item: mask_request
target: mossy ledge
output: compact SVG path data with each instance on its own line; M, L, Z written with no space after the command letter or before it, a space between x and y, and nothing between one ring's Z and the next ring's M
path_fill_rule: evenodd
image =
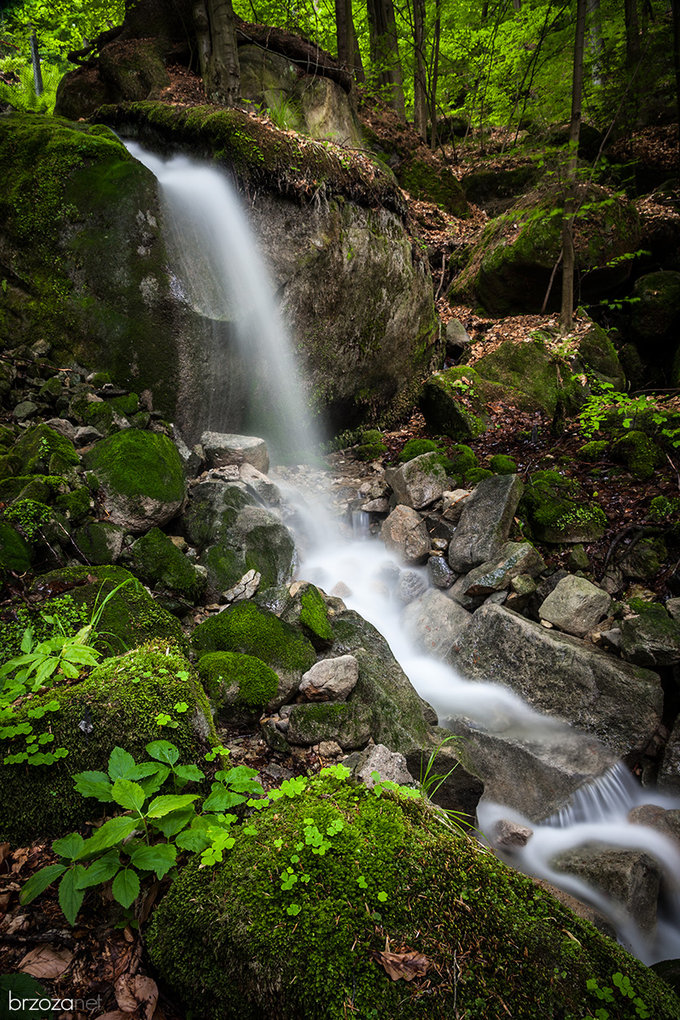
M510 870L471 840L453 834L423 803L387 794L380 796L332 775L321 775L299 797L281 799L235 832L236 844L215 871L190 864L176 881L155 914L146 940L150 955L161 974L198 1020L315 1018L333 1020L349 1016L430 1020L464 1015L472 1020L535 1017L538 1002L542 1018L579 1020L599 1005L586 983L593 978L600 988L612 985L613 972L625 974L655 1020L677 1018L680 1004L672 990L653 973L522 875ZM393 951L416 951L429 962L428 976L408 982L390 980L375 956L385 950L386 936ZM302 840L316 829L328 844L322 857ZM299 880L286 892L281 881L288 867Z
M215 159L227 168L246 189L264 189L300 202L342 197L369 208L384 207L405 219L406 207L400 191L391 174L378 164L329 142L321 142L282 131L255 119L242 111L221 109L209 105L181 108L158 102L145 101L100 107L93 119L108 125L125 137L134 137L168 151L186 150L195 155Z

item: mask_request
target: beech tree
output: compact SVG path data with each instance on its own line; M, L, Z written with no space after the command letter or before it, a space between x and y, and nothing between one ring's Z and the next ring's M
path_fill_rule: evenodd
M196 0L193 9L193 19L196 32L201 72L203 78L206 94L209 100L231 106L240 97L240 75L234 13L231 0Z
M573 234L574 216L576 208L576 187L578 163L578 153L581 119L581 105L583 86L583 64L586 18L588 0L577 0L577 8L572 81L572 98L564 207L562 215L562 292L560 326L562 334L568 332L571 328L573 321L575 259Z

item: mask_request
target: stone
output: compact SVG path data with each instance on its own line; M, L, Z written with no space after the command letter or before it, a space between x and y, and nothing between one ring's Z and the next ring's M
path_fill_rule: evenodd
M510 586L512 592L521 597L532 595L537 590L537 586L536 582L532 576L528 574L520 574L511 579Z
M304 674L298 691L309 701L345 701L354 689L359 677L359 667L356 658L350 654L330 659L323 659L316 663Z
M396 552L404 562L419 563L424 561L429 551L430 545L429 537L425 523L417 511L407 506L399 504L389 515L383 523L381 530L381 537L387 548Z
M18 421L23 421L35 415L38 410L38 405L30 400L24 400L15 406L13 413L13 417Z
M680 796L680 715L675 721L665 747L657 781L659 789Z
M533 472L526 486L519 508L520 515L526 518L531 530L531 537L538 541L557 544L567 543L576 544L598 540L604 533L607 523L606 515L599 505L588 498L576 480L565 476L554 470Z
M590 884L610 897L627 911L644 932L652 933L656 924L658 900L661 882L661 869L653 857L638 850L613 849L605 845L584 845L561 853L553 860L552 865L556 870L585 879Z
M414 458L398 468L386 470L386 479L394 492L398 503L417 509L421 509L431 504L441 497L447 486L447 475L442 463L441 455L435 452L428 452Z
M470 497L465 502L459 524L449 547L448 560L450 567L458 573L465 573L494 556L506 540L523 490L522 482L517 475L499 475L484 479L478 484Z
M225 602L230 603L253 598L259 587L261 580L261 574L252 569L245 573L233 587L223 592L223 598Z
M76 428L68 419L58 418L54 418L46 420L45 424L66 438L71 442L75 442L76 432Z
M318 753L321 758L336 758L343 754L342 748L340 746L335 740L322 740L318 746Z
M415 570L404 570L400 572L396 590L396 597L400 603L408 604L423 595L427 588L427 584L422 574Z
M93 444L103 438L103 433L93 426L86 425L77 427L74 432L73 441L78 448Z
M430 556L427 562L427 566L428 578L433 586L442 590L446 590L450 588L456 580L457 576L450 568L444 556L439 555L437 556Z
M499 819L491 832L486 834L494 848L511 853L527 844L533 834L533 830L529 827L507 819Z
M453 318L446 325L445 333L447 357L460 361L464 356L464 352L471 346L471 339L464 326L459 319Z
M632 824L638 824L647 826L672 839L680 844L680 812L677 808L669 810L655 804L643 804L632 809L628 815L628 821Z
M580 571L587 571L590 566L590 561L583 545L580 543L574 545L569 554L567 565L568 569L573 572Z
M485 604L476 612L460 636L455 653L450 656L451 663L467 678L497 682L512 689L537 710L567 721L577 729L594 734L619 756L644 749L655 732L661 718L663 694L658 674L622 661L571 636L548 630L504 607Z
M89 564L102 565L115 563L119 558L121 554L125 531L123 527L105 521L87 523L77 530L74 537L75 543Z
M303 703L293 705L289 715L289 726L286 732L286 738L291 743L309 747L324 740L334 740L346 751L365 747L371 735L372 723L372 713L368 706L358 701L350 702L324 702L316 704Z
M239 468L239 477L241 481L252 489L259 499L268 504L274 506L278 506L281 502L281 494L277 485L268 478L266 474L259 470L248 462L244 462Z
M482 434L488 426L489 418L486 408L485 396L491 395L480 384L480 378L474 369L466 365L449 368L435 373L428 378L423 385L418 400L419 407L431 432L435 434L443 434L460 441L465 442Z
M404 627L410 638L419 649L438 658L448 658L452 648L470 622L472 615L438 589L432 589L410 604L404 611L402 619Z
M667 600L665 607L670 616L675 622L680 623L680 598L672 598Z
M361 504L360 509L366 513L387 514L389 511L389 501L387 497L378 497Z
M569 574L559 582L555 588L541 604L539 608L540 620L546 620L562 631L583 638L608 612L612 599L608 594L584 578Z
M471 495L471 491L467 489L457 489L452 491L445 491L442 496L442 517L453 524L458 524L464 508L466 499Z
M241 465L248 462L259 471L266 474L269 468L269 456L267 446L264 440L257 437L206 431L201 434L200 442L209 466L215 468L230 465Z
M514 578L520 575L527 575L531 578L541 573L546 568L543 559L534 547L529 542L506 542L495 557L470 571L465 578L461 589L463 593L472 596L486 596L507 590Z
M621 654L624 659L642 666L653 667L674 665L680 662L680 625L672 619L660 603L647 603L640 600L633 600L633 604L638 611L636 615L624 619L621 623Z
M362 753L358 762L352 770L354 775L370 789L374 787L377 781L390 782L412 787L417 784L408 769L405 756L399 752L393 752L385 744L375 744ZM379 781L372 776L374 772L379 773Z
M187 608L187 604L196 604L204 593L206 586L206 579L198 574L194 566L166 534L157 528L152 528L133 543L127 554L134 574L151 587L159 592L161 596L160 602L172 611Z

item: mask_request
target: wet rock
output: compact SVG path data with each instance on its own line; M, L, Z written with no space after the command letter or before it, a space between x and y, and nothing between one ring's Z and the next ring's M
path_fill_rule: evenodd
M431 584L435 587L444 590L448 589L453 585L458 576L451 569L443 555L435 556L434 555L429 557L427 565L428 576Z
M68 419L60 418L53 418L46 421L45 424L72 442L75 442L76 432L76 428Z
M535 548L529 543L506 542L501 548L496 556L470 571L465 578L461 590L465 594L471 596L487 596L507 589L514 578L520 575L536 576L545 569L545 563Z
M115 563L121 555L125 529L120 526L106 522L89 522L75 532L74 539L77 546L89 564L102 565Z
M404 505L397 505L384 522L381 531L381 537L387 548L396 551L404 562L418 563L424 561L429 551L430 545L429 537L425 523L417 511Z
M441 461L441 455L434 451L417 456L399 468L386 470L387 481L394 492L398 503L417 509L428 506L440 498L446 489L448 479Z
M243 575L236 585L224 592L222 597L226 603L232 603L243 600L253 598L260 585L261 579L261 573L251 569Z
M426 591L427 587L426 582L421 573L414 570L405 570L400 572L396 592L396 596L398 601L406 605L418 598Z
M434 589L427 592L408 606L403 613L403 624L412 641L423 651L440 658L446 658L471 620L471 614L439 590Z
M507 819L498 819L491 833L486 833L493 847L508 852L513 852L517 849L526 846L533 833L531 828Z
M646 747L660 721L663 704L663 694L658 674L621 661L568 635L548 630L504 607L485 604L473 615L469 624L461 633L450 662L468 678L497 682L511 688L538 710L566 720L578 729L593 733L620 756Z
M274 506L278 506L281 501L281 494L278 486L269 479L266 474L259 470L250 463L246 462L239 466L239 478L245 484L254 492L259 499L268 504Z
M470 824L475 824L477 806L484 791L484 785L478 775L468 769L463 760L460 746L456 740L452 738L452 733L438 725L421 745L406 752L407 767L412 775L428 787L428 780L434 784L429 786L428 795L440 807L458 812L467 818Z
M680 625L672 619L660 603L646 603L639 599L634 601L634 608L638 610L637 615L624 619L621 624L621 656L629 661L647 667L675 665L680 662Z
M506 540L523 490L522 482L517 475L498 475L482 480L464 505L459 524L449 547L448 560L450 567L459 573L465 573L494 556Z
M385 744L377 744L368 748L360 757L358 762L353 769L354 775L370 788L374 787L377 781L371 773L377 772L379 776L379 781L396 783L400 785L415 786L415 781L408 769L405 756L401 753L391 751Z
M201 436L200 442L205 454L208 464L212 467L222 467L228 465L240 465L244 463L249 463L259 471L266 474L269 468L269 457L266 442L257 437L206 431Z
M667 810L657 805L649 804L644 804L633 809L628 816L628 821L634 824L645 825L678 842L680 852L680 809Z
M561 580L539 607L539 619L548 621L559 629L575 636L582 637L595 627L600 620L607 614L612 600L608 594L584 578L573 575L569 575Z
M347 699L356 686L359 676L359 668L357 660L353 655L349 654L330 659L324 659L316 663L304 674L298 691L309 701L343 701Z

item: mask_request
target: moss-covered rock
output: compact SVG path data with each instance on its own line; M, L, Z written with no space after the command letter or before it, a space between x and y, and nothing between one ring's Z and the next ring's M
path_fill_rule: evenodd
M468 366L456 366L431 375L423 385L419 398L419 406L430 429L456 439L466 439L475 438L484 432L488 423L485 399L487 392L481 379L475 369Z
M198 652L231 651L251 655L259 658L277 672L284 671L301 675L316 661L316 654L310 642L297 630L267 610L249 601L243 601L206 620L195 628L191 638L192 645Z
M606 440L595 440L587 443L578 449L578 458L591 463L599 461L605 456L611 447L611 443Z
M623 435L612 444L612 456L617 460L625 464L629 471L638 478L645 480L651 478L654 474L656 466L663 461L663 453L650 437L640 430L633 429Z
M314 585L308 584L302 590L300 597L300 603L299 622L303 630L309 637L315 647L320 648L330 647L334 639L334 632L329 620L328 609L322 595Z
M357 700L349 702L326 702L317 704L305 703L294 705L288 717L289 727L286 733L287 740L291 743L308 746L327 740L335 741L346 751L358 749L365 747L371 735L373 722L370 707Z
M442 448L435 440L414 438L407 441L399 455L399 461L403 463L407 462L423 454L432 452L439 453L443 452Z
M491 470L478 467L471 469L465 473L464 480L465 485L471 487L475 486L485 478L492 477L495 473ZM510 472L499 472L502 473L512 473Z
M537 540L552 543L577 543L594 541L602 537L607 523L605 513L598 504L585 498L576 481L565 477L555 471L540 471L534 473L526 486L519 507L520 514L526 516L532 536Z
M25 475L36 474L53 476L67 472L69 468L79 465L79 458L71 441L45 424L42 423L31 427L19 438L12 450L19 460L20 468L16 473Z
M464 190L457 178L448 168L434 165L416 157L411 157L399 165L396 171L397 180L414 198L437 204L457 218L466 218L470 213Z
M220 651L206 653L199 659L198 672L202 682L216 710L217 717L225 722L245 716L251 717L259 715L262 709L276 697L279 687L279 676L260 659L252 655L231 652Z
M525 877L509 869L473 841L455 834L420 804L321 775L299 797L283 797L235 832L236 844L216 870L188 866L155 912L147 942L151 958L166 983L199 1020L254 1020L263 1016L337 1019L348 1013L382 1020L466 1016L488 1020L535 1017L538 1002L542 1015L582 1017L600 1005L587 983L611 988L613 972L625 973L652 1016L661 1020L677 1017L680 1001L661 979ZM428 963L428 975L411 981L391 980L382 966L386 935L393 947L421 954ZM319 839L324 847L323 857L313 852ZM298 881L281 883L283 874L292 874Z
M573 370L564 359L558 358L549 351L542 339L538 338L531 341L518 343L506 341L493 351L479 359L475 364L475 369L481 377L502 387L505 395L509 395L512 402L526 410L540 409L554 415L559 398L567 409L574 410L583 402L583 386L578 378L572 378Z
M6 570L21 574L30 569L31 561L31 551L30 546L11 523L0 519L0 578Z
M91 566L61 568L43 575L34 582L33 589L36 593L62 592L67 587L75 604L86 608L90 616L117 587L117 592L106 603L99 621L97 646L109 654L139 645L153 638L168 639L183 647L184 639L178 620L156 603L137 579L126 569L116 566ZM49 597L42 607L49 613L50 603Z
M680 626L668 613L661 603L650 603L635 598L628 601L629 608L635 615L629 616L621 622L621 653L623 658L638 665L654 668L680 664Z
M183 503L186 487L182 463L176 447L168 437L162 434L134 429L127 429L98 442L84 457L86 469L93 471L100 483L104 496L104 505L111 521L133 532L145 531L153 526L165 523L175 516Z
M469 263L454 281L448 295L452 303L480 304L493 315L540 312L561 250L561 217L554 212L563 205L563 196L559 185L541 192L535 192L521 199L509 210L489 223L471 254ZM631 260L618 258L635 250L640 236L638 217L632 205L620 199L614 199L600 186L581 187L579 198L588 202L588 214L577 220L575 234L576 261L581 275L582 294L589 298L597 296L624 282L631 273ZM559 307L560 283L558 270L551 291L551 307Z
M451 449L449 453L449 460L451 465L450 472L462 480L468 471L478 467L477 457L473 450L468 446L464 444L456 444Z
M135 575L160 592L171 610L195 603L199 600L206 587L206 578L200 574L166 534L157 528L152 528L149 532L137 539L129 550L130 564Z
M125 532L121 526L105 521L90 521L77 530L74 537L77 546L90 565L106 565L115 563L121 554L123 539Z
M362 433L361 437L361 441L355 448L354 453L360 460L367 461L378 459L387 453L387 447L385 444L383 434L378 430L367 430Z
M626 379L624 371L615 348L607 332L595 323L592 323L585 334L579 340L579 358L584 364L601 382L610 384L616 391L625 391Z
M680 320L680 273L675 271L659 271L643 275L636 281L633 291L633 296L636 300L632 307L631 324L638 337L646 344L658 345L671 337L675 338L677 325Z
M178 724L169 735L179 750L181 763L197 762L216 741L209 705L190 665L177 648L164 641L157 645L151 644L100 664L86 679L70 686L57 685L46 693L27 697L16 711L13 725L30 722L36 735L51 732L55 739L45 746L69 751L53 763L30 766L24 764L0 764L0 837L20 846L41 837L54 837L102 815L107 808L96 800L86 799L74 791L72 777L76 772L105 769L111 750L120 745L138 760L145 759L144 745L169 731L161 730L155 718L162 713ZM0 760L23 749L23 737L0 740ZM33 722L30 712L56 701L59 706ZM175 704L188 704L188 710L176 711Z

